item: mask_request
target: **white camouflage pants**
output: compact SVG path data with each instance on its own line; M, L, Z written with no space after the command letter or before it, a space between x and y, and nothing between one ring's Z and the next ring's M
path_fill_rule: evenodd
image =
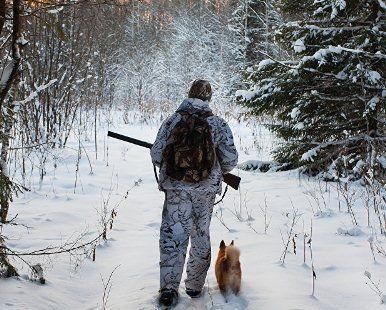
M197 291L201 291L204 285L206 276L210 265L211 257L211 250L209 230L215 196L215 193L195 192L189 192L181 190L167 190L162 215L162 222L160 230L160 289L170 288L178 290L183 270L188 245L190 236L191 245L187 267L187 278L185 281L186 288Z

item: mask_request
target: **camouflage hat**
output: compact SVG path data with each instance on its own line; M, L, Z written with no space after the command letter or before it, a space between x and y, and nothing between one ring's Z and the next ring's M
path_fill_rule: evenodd
M198 79L194 81L193 81L189 90L188 95L189 98L196 98L200 99L204 101L210 101L210 100L212 96L212 89L210 84L209 81L205 80Z

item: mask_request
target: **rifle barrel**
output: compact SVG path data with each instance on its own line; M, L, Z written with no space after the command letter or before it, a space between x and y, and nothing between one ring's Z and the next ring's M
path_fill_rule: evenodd
M152 144L147 142L136 139L126 136L110 131L109 130L107 136L114 138L127 142L135 144L150 149L152 146ZM237 176L230 173L228 173L223 175L224 181L227 184L236 190L238 190L241 179L241 178Z
M109 130L107 135L113 138L114 138L131 143L150 149L152 146L152 144L147 142L136 139L126 136L110 131Z

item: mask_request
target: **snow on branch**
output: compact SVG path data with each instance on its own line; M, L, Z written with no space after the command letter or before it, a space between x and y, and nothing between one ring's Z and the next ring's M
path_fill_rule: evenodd
M319 9L315 10L314 15L317 15L327 11L327 10L331 10L330 17L331 20L338 16L338 13L342 11L346 8L346 1L344 0L317 0L313 3L315 4L319 4L323 5L317 8Z
M247 90L237 90L235 93L236 98L241 96L244 101L248 101L255 97L256 96L256 92Z
M311 144L318 145L304 153L303 154L301 158L301 161L309 161L313 162L315 157L318 155L318 152L330 146L345 145L350 143L354 143L357 141L363 140L370 141L386 141L386 137L372 137L367 134L363 134L355 137L351 137L346 139L334 141L324 142L326 143L315 142L309 143Z
M378 2L381 8L385 9L386 11L386 5L384 1L382 0L378 0Z
M40 92L48 88L52 85L57 82L57 79L53 79L46 84L40 86L26 98L24 100L18 101L15 102L16 105L19 105L27 103L31 101L38 96L39 92Z

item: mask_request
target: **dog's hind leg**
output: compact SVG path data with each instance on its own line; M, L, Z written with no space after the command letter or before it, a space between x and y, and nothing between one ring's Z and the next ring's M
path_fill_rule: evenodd
M234 285L233 289L233 293L236 295L238 295L240 292L240 283L238 283Z
M220 287L219 285L220 291L226 303L228 302L228 298L227 298L229 294L227 289L225 285L221 285Z

